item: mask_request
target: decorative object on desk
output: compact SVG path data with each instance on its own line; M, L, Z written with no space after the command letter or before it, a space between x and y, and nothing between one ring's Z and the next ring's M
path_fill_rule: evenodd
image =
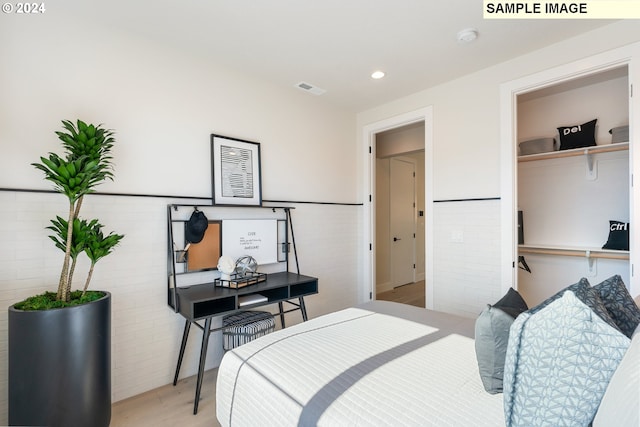
M111 150L114 143L114 131L78 120L74 122L63 120L63 131L55 132L62 143L64 156L50 153L32 165L45 174L45 179L53 183L56 192L64 195L68 200L68 220L58 217L46 228L52 232L50 238L64 254L57 292L47 292L10 306L8 316L8 351L9 367L8 380L9 410L8 423L14 425L109 426L111 416L111 293L103 291L87 291L95 265L98 261L111 253L124 236L112 233L105 236L97 219L90 220L80 219L79 214L85 195L93 193L95 186L113 178L113 171ZM82 253L86 254L90 262L83 290L71 291L76 263Z
M559 133L560 141L560 150L564 150L592 146L596 146L595 135L595 131L597 119L594 119L590 121L579 125L566 126L558 127L557 129Z
M629 234L630 224L620 221L610 220L609 230L609 234L607 242L603 245L602 249L621 250L629 250Z
M235 273L231 274L228 279L222 278L218 279L214 279L214 286L227 287L237 289L245 287L251 285L257 284L266 280L266 274L262 273L254 272L256 273L249 273L242 275Z
M220 279L224 281L229 281L231 277L235 270L236 264L231 257L222 255L219 259L217 267L220 272Z
M225 273L220 270L220 262L218 267L221 272L220 278L214 280L214 285L217 286L235 288L240 288L262 282L266 280L266 274L256 272L258 264L252 256L245 256L241 257L235 262L232 261L230 257L225 256L219 259L225 258L225 271L232 271L229 273ZM232 267L229 267L229 262L231 263Z
M213 134L211 138L213 205L234 205L261 206L261 180L260 147L259 143Z
M242 276L251 275L257 271L257 267L258 265L256 261L253 257L249 256L243 256L238 259L235 264L235 272Z
M194 208L194 211L185 225L185 239L187 244L193 243L197 243L201 242L209 225L208 220L204 213L196 208ZM185 248L185 251L188 250L188 244Z

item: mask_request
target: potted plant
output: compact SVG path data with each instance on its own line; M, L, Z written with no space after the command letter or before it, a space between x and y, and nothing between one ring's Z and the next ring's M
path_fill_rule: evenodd
M113 177L111 150L114 143L113 131L78 120L74 122L62 121L64 130L56 132L65 152L63 157L51 152L32 165L44 173L45 179L53 183L56 192L65 195L69 203L67 219L57 216L47 228L53 233L49 236L57 247L64 252L62 267L56 292L45 292L9 307L9 424L14 425L85 426L109 426L111 414L111 301L110 293L102 291L87 291L95 264L111 252L124 236L112 232L105 236L97 219L86 220L80 217L80 211L85 195L92 193L97 185ZM77 259L84 254L89 258L90 267L82 290L71 291Z

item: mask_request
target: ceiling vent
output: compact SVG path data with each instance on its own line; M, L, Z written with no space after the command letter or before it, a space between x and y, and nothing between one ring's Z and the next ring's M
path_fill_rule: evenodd
M325 90L317 87L311 84L304 82L300 82L296 84L296 87L306 92L308 92L315 95L321 95L323 94L327 91Z

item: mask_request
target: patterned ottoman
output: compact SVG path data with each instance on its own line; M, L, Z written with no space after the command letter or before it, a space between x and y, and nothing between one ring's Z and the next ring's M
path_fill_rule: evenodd
M263 311L240 311L233 314L229 315L223 317L223 349L226 351L247 343L257 338L265 335L275 330L275 322L274 317L271 313Z

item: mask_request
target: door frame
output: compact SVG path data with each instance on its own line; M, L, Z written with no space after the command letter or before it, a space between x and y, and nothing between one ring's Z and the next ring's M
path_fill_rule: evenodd
M375 161L376 155L375 138L377 133L422 121L425 125L425 139L424 143L425 157L425 257L425 282L426 308L433 309L433 183L433 107L429 106L362 126L363 146L363 208L363 242L364 254L362 258L363 272L363 278L361 288L358 293L360 302L364 302L374 298L376 278L375 265L376 244L375 239L375 205L373 201L375 196Z
M501 274L502 292L506 293L510 287L517 289L517 212L517 153L515 141L517 141L517 96L529 92L577 78L627 65L629 83L631 87L634 81L640 81L640 67L636 66L640 53L640 42L623 47L615 49L502 84L500 88L501 160L501 260L502 269ZM630 153L630 176L634 175L635 170L640 168L640 150L635 149L634 142L640 140L640 126L634 125L640 108L640 97L636 96L629 99ZM640 230L632 226L630 238L630 260L629 264L631 281L629 285L632 296L640 293L640 279L633 272L636 261L640 262L640 250L636 250L634 243L640 240ZM634 201L640 200L640 186L630 185L630 220L635 223L639 213L635 210Z

